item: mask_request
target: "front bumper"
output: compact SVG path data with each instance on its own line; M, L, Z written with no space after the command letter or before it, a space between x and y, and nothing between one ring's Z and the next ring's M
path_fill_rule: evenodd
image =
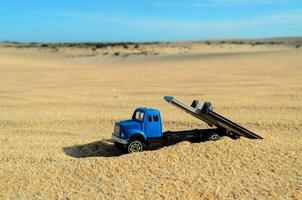
M117 142L123 144L127 144L128 142L129 141L116 137L118 136L112 135L112 139Z

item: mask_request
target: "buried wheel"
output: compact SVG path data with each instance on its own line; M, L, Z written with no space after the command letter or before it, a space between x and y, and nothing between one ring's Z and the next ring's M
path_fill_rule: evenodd
M128 153L131 153L140 152L144 150L144 144L141 140L137 139L135 139L129 142L127 150L128 150Z
M208 140L211 141L216 141L220 139L220 136L216 133L211 133L209 136Z

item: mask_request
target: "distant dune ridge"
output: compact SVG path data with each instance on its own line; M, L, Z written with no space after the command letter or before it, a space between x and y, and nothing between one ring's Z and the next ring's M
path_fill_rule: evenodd
M198 41L178 42L144 42L140 43L130 42L108 43L89 42L83 43L37 43L33 42L29 43L7 42L2 42L1 46L5 47L24 48L38 48L44 50L48 50L52 52L63 51L71 52L71 49L76 49L84 51L86 52L83 54L70 56L89 56L106 55L127 57L131 55L160 55L167 54L169 55L191 53L209 53L231 51L250 51L279 49L298 48L302 46L302 37L294 37L292 38L283 38L261 39L245 39L211 40ZM86 50L91 50L91 52L87 52Z
M232 40L189 42L143 43L117 43L113 44L95 43L71 44L23 44L7 42L0 45L0 199L211 199L302 199L302 57L301 38L281 38L261 40ZM141 106L160 108L163 120L164 130L183 130L208 127L207 125L168 104L162 99L164 95L173 95L187 103L191 103L193 99L212 102L214 110L262 136L264 140L250 140L243 137L236 141L226 137L216 142L193 143L185 142L156 150L127 155L123 154L116 149L110 139L115 121L129 118L135 108Z

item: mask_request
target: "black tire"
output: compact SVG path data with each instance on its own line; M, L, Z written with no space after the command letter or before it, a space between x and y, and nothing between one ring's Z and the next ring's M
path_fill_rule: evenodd
M144 142L142 140L138 139L134 139L132 140L128 143L127 148L128 153L134 153L143 151L145 148Z
M114 146L119 150L124 151L125 149L123 144L116 142L114 142Z
M220 138L219 134L215 133L210 133L208 139L210 141L215 141L220 140Z

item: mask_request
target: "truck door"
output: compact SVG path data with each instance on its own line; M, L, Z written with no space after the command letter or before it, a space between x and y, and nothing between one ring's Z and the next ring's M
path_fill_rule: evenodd
M161 125L160 120L160 116L156 113L152 114L147 114L146 119L145 133L148 138L161 137L162 135Z

